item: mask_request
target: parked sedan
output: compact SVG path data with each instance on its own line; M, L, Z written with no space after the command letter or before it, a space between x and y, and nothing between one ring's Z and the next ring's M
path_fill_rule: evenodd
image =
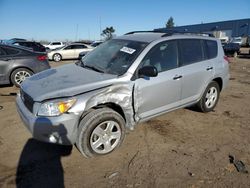
M85 44L70 44L61 48L53 50L52 51L48 53L48 58L57 62L61 61L63 59L78 59L80 53L82 52L86 53L93 50L93 47L90 46Z
M90 46L93 46L91 47L95 48L104 42L102 41L97 41L93 42ZM80 60L89 52L84 51L84 52L79 53L79 55L78 59Z
M0 84L13 84L19 87L22 82L28 77L29 77L34 74L39 72L50 68L50 66L45 53L36 52L26 49L25 48L12 45L8 45L0 44Z
M96 47L103 43L103 41L94 41L91 45L91 46Z
M81 60L88 52L89 51L86 51L79 53L78 59Z

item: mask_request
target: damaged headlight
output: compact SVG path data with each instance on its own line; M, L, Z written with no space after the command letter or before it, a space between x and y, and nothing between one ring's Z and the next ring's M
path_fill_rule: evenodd
M76 100L75 98L72 98L68 99L61 99L50 101L49 101L42 103L38 111L38 116L56 116L61 115L61 114L66 112L75 104Z

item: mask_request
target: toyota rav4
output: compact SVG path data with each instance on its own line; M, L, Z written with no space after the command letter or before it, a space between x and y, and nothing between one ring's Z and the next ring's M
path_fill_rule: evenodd
M196 105L203 112L208 112L214 109L218 101L220 93L228 84L229 76L229 67L219 40L212 37L194 34L188 34L149 32L132 32L103 43L77 63L63 66L44 71L29 78L21 85L20 94L17 98L17 109L25 125L36 139L47 142L67 145L75 144L81 153L88 157L92 157L107 154L120 146L124 138L126 130L133 130L137 124L173 110L189 106Z

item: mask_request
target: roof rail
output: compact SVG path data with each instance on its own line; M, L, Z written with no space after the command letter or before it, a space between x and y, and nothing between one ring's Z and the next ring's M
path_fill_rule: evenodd
M180 32L181 31L176 31L170 30L172 31L162 31L163 33L167 33L162 36L163 37L170 36L176 34L182 34L197 35L202 36L215 37L214 35L210 33L198 32L190 32L186 31Z
M148 31L135 31L129 32L123 35L128 35L138 33L148 33L146 32L153 33L165 33L161 31L150 30Z
M206 36L211 37L215 37L214 35L210 33L194 32L190 32L184 31L182 32L173 30L167 31L153 30L149 30L151 31L134 31L126 33L125 35L128 35L138 33L148 33L146 32L155 33L165 33L165 34L161 36L164 37L170 36L176 34L184 34L195 35Z

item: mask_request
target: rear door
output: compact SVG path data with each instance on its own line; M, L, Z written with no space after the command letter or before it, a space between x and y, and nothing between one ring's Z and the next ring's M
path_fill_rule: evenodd
M13 60L13 55L15 55L19 53L19 51L12 48L6 47L0 47L0 83L9 83L9 75L11 71L13 65L14 59Z
M74 58L78 58L80 53L86 51L87 47L84 45L80 44L78 45L74 45L74 50L75 48L74 54L75 52L74 57Z
M183 76L182 81L181 101L182 105L198 100L211 79L213 78L214 73L213 58L208 59L207 46L211 44L205 40L197 39L182 39L178 41L179 56L180 66L181 75Z

